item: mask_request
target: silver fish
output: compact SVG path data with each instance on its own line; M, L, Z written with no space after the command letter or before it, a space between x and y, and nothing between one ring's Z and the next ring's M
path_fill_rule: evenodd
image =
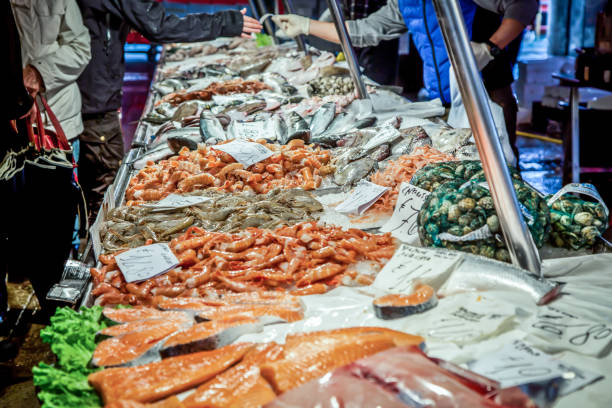
M323 133L327 128L333 120L335 116L336 106L335 102L328 102L324 104L317 110L312 119L310 125L312 136L317 136Z
M198 135L198 128L194 127L187 127L183 128L174 128L167 131L159 135L150 143L149 147L150 149L155 148L161 145L166 145L168 138L173 137L181 136L185 137L190 136L194 136Z
M194 101L188 101L182 103L179 105L170 120L176 121L180 121L184 118L190 116L196 115L198 111L198 103Z
M302 139L306 143L310 143L311 137L311 131L307 123L298 113L292 111L287 115L288 131L287 138L285 142L286 143L294 139Z
M207 111L203 111L200 117L200 123L199 130L202 137L202 140L209 144L215 144L219 142L227 139L226 134L219 120L214 115Z
M374 169L377 163L376 161L368 157L364 157L356 161L352 162L341 168L336 170L334 177L334 183L343 187L343 189L347 190L356 182L362 179Z
M523 292L531 296L537 305L544 305L556 298L560 294L564 284L544 279L540 279L524 270L507 263L468 254L464 254L464 261L452 274L440 290L440 294L445 296L457 293L469 291L507 290Z
M133 167L138 170L144 168L149 160L150 161L156 162L174 155L175 153L167 146L163 145L163 147L154 151L147 153L139 158L133 162Z
M203 141L202 140L200 135L195 135L193 136L174 136L168 137L167 142L168 147L175 153L178 153L182 147L186 147L190 150L196 150L199 142Z

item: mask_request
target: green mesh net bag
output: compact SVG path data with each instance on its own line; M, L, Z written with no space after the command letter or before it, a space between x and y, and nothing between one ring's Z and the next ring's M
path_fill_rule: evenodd
M420 240L423 246L443 247L476 254L503 261L511 262L501 231L499 222L487 184L482 179L469 182L452 181L443 184L430 194L422 207L417 220ZM513 184L521 207L521 211L536 245L540 247L547 241L550 229L550 214L546 202L539 193L521 180L513 179Z
M411 179L410 184L414 185L431 192L438 188L441 185L450 181L460 181L464 182L473 179L484 179L484 172L480 160L466 160L462 161L458 161L442 162L430 164L417 171ZM520 180L521 178L519 173L514 167L509 167L510 174L513 179Z
M608 209L593 185L573 183L566 186L556 194L547 197L547 201L550 211L552 229L550 237L550 241L553 246L562 247L576 250L591 247L596 243L597 237L605 231L608 225ZM586 194L596 199L596 201L586 201L570 194L571 192Z

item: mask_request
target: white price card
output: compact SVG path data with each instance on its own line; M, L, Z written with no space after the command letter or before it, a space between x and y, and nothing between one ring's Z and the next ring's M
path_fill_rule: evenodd
M366 142L362 149L367 150L378 146L385 143L389 143L398 138L401 134L399 130L392 126L386 126L382 128L381 127L380 131Z
M528 329L530 333L544 340L543 348L551 352L557 352L567 350L574 351L585 355L598 356L607 349L612 341L612 326L603 322L596 322L553 306L543 306L538 309L538 313L536 319Z
M512 343L508 344L498 351L487 355L469 364L469 369L477 373L500 383L500 388L507 388L520 385L551 380L555 378L564 378L567 374L567 370L559 366L558 361L541 351L520 340L514 340Z
M200 204L207 201L211 201L209 197L199 196L184 196L176 194L170 194L170 195L156 203L150 204L143 204L140 206L144 207L160 209L168 209L181 208Z
M146 280L164 273L177 266L180 263L167 244L163 243L148 245L132 249L115 256L115 259L125 279L128 283Z
M344 213L361 215L381 197L389 188L382 186L363 180L361 180L346 199L342 203L335 207L336 211Z
M568 373L564 376L564 380L560 386L559 393L560 396L565 396L605 377L600 374L580 369L574 366L562 363L558 363L560 368Z
M275 153L270 150L261 144L253 142L241 140L235 140L225 144L212 146L214 149L222 151L230 155L238 162L244 165L245 168L266 159Z
M381 227L381 231L386 232L390 232L395 237L404 242L413 242L418 236L418 229L417 220L418 214L430 192L402 181L400 186L398 198L392 217Z
M426 248L415 247L403 244L396 251L392 258L385 265L377 276L373 285L378 288L387 291L397 293L412 293L416 284L421 283L427 284L438 290L448 277L454 266L463 258L463 254L457 251L437 250Z

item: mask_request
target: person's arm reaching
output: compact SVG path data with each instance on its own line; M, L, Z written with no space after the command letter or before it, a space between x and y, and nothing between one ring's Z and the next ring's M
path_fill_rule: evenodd
M30 64L24 68L24 81L27 87L33 91L33 95L44 87L45 91L52 91L76 81L87 65L91 57L89 30L84 26L80 11L75 0L67 1L67 7L65 13L62 17L57 42L59 46L57 50L42 57L32 60Z
M230 10L221 11L213 14L204 13L192 14L181 17L167 12L162 4L151 0L103 0L101 1L90 1L86 3L89 7L110 13L124 20L150 41L159 43L178 42L191 42L209 40L219 37L234 37L261 31L261 25L256 20L244 15L246 11Z
M380 41L393 39L397 38L407 31L403 18L399 10L397 0L390 0L387 4L377 11L366 18L357 20L346 21L346 26L352 42L355 47L376 46ZM271 18L289 37L294 37L301 34L307 34L315 36L331 42L339 43L339 38L334 23L312 20L305 17L294 15L278 15Z

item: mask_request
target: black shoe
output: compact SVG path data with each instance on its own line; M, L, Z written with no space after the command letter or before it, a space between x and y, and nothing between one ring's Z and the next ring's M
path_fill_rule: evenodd
M2 340L0 343L0 362L4 362L9 361L13 359L17 356L19 349L19 345L15 342L11 340Z

